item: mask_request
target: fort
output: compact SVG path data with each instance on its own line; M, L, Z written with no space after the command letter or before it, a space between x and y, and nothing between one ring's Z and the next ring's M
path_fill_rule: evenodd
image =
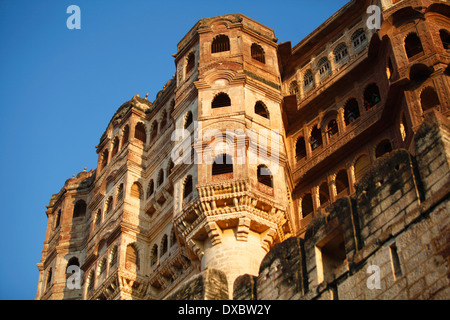
M117 109L96 146L98 157L97 169L83 171L66 180L59 192L51 196L46 213L48 220L42 254L36 299L97 300L334 300L449 299L450 207L449 201L450 177L450 7L446 1L418 0L352 0L298 44L279 43L273 30L242 14L226 14L199 20L178 43L174 58L176 72L152 102L138 94ZM373 5L381 7L381 29L368 28L366 23L372 13L366 9ZM80 269L81 287L67 285L74 267ZM211 161L199 162L197 156L211 155ZM206 132L214 132L212 139L205 139ZM277 170L270 166L276 158ZM367 285L373 278L377 285Z

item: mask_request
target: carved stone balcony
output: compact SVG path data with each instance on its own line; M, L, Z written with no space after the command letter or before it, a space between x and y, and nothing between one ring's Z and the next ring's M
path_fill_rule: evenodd
M269 249L275 241L282 241L289 236L289 223L286 218L286 207L277 201L273 194L273 190L267 190L259 185L252 185L249 179L208 183L197 186L199 197L194 201L184 206L182 211L174 220L174 224L179 234L179 238L185 239L185 244L189 248L193 258L201 259L203 255L202 243L209 238L213 246L221 243L221 230L236 228L236 241L246 241L249 230L261 234L262 247Z

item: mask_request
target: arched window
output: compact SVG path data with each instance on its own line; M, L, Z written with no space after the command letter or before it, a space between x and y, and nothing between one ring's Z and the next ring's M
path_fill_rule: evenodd
M111 153L111 158L112 158L117 154L119 147L119 138L117 137L115 137L113 141L113 145Z
M193 70L195 66L195 55L192 51L188 56L186 63L186 74L187 74Z
M367 45L368 42L367 37L363 29L361 28L362 29L358 29L352 36L352 40L353 46L356 52L358 52Z
M109 260L110 268L111 268L117 264L117 256L118 248L116 245L111 251Z
M103 276L106 271L106 269L107 263L106 258L103 258L99 264L98 269L98 274L99 276Z
M257 169L257 176L258 182L271 188L273 188L273 177L268 167L264 165L260 165Z
M339 132L337 121L335 119L331 119L333 120L330 120L327 126L327 133L329 138L333 137L335 135Z
M135 269L139 270L139 257L138 252L134 245L132 244L131 244L127 246L126 251L126 268L129 269Z
M184 183L183 192L183 199L187 198L192 192L193 190L193 183L192 176L189 175Z
M362 155L355 161L354 168L355 178L356 182L359 182L360 180L370 167L370 158L366 155Z
M158 123L155 119L155 121L153 121L151 129L151 135L150 139L152 143L153 142L156 140L158 133Z
M307 70L304 75L304 86L305 92L309 90L315 86L313 73L312 72L311 70Z
M321 207L325 207L329 205L330 203L330 198L328 184L325 182L324 182L320 185L319 190L319 197L320 205Z
M131 188L131 194L130 192L131 197L139 199L142 199L142 194L143 194L141 185L137 182L134 182Z
M117 200L118 202L122 200L123 199L124 187L123 183L119 185L117 192Z
M167 124L167 113L165 109L162 113L161 120L161 129L165 128Z
M411 58L420 53L423 52L423 49L421 41L419 37L416 33L410 33L405 39L405 50L408 57L409 58Z
M436 107L440 105L440 102L437 94L433 87L426 87L422 92L420 96L420 99L423 112L424 112L432 108Z
M67 271L70 266L75 266L79 267L80 266L79 261L77 257L73 257L69 259L66 269L66 273L68 273Z
M335 179L336 191L338 197L345 196L349 195L349 183L347 171L345 169L341 169L337 174Z
M135 127L135 138L140 141L142 141L145 145L146 141L146 131L145 126L144 124L140 122Z
M364 105L366 110L370 109L381 101L381 99L379 89L377 85L375 84L371 84L365 89L364 94Z
M85 215L87 207L86 202L83 200L78 200L75 204L73 212L73 216L74 218L78 217L82 217Z
M161 257L167 252L168 248L168 239L167 235L164 235L161 242L161 246L160 257Z
M356 99L352 98L346 104L344 108L344 112L345 124L348 125L358 118L360 117L360 115L358 103Z
M289 93L290 95L294 95L299 93L299 88L298 84L296 80L295 80L291 82L289 86Z
M56 215L55 229L59 227L61 219L61 209L59 209Z
M184 129L187 129L193 122L193 115L191 111L189 111L185 117Z
M101 215L101 209L98 209L94 219L94 229L95 229L100 225L102 216Z
M153 266L157 263L158 259L158 246L155 244L152 249L151 254L151 262L150 260L151 266Z
M161 168L158 174L158 178L157 183L158 181L158 187L160 187L164 182L164 170L162 169Z
M212 108L219 108L231 106L231 101L229 97L226 93L218 93L220 94L216 95L212 102Z
M255 43L253 43L251 47L251 54L252 58L260 62L265 64L265 54L263 48L259 45Z
M310 140L311 147L313 151L322 146L322 134L320 129L316 126L312 129L311 133Z
M87 278L87 283L88 291L92 291L92 290L94 287L95 278L95 274L94 270L91 270Z
M170 247L174 246L176 243L177 242L175 233L173 229L171 230L170 243Z
M214 176L224 174L233 173L233 164L231 156L230 156L226 154L222 154L222 155L217 156L214 161L212 167L212 175Z
M112 211L113 205L113 199L111 195L107 200L106 203L105 209L105 213L108 214Z
M125 144L128 142L129 136L129 127L130 126L126 125L123 130L122 139L122 147L126 145Z
M310 214L313 213L314 210L312 197L311 193L308 193L304 195L301 201L302 217L304 218Z
M46 288L47 290L50 286L52 282L52 268L50 268L47 273L46 280Z
M450 48L450 33L446 30L442 29L441 31L440 29L440 36L443 46L443 47L445 50L449 50Z
M321 80L325 78L329 75L331 74L331 69L329 60L325 57L321 59L320 59L318 63L318 68Z
M304 137L301 137L297 140L296 145L296 155L297 161L298 161L306 157L307 153L306 152L306 146Z
M154 182L152 179L149 183L147 190L147 198L149 198L152 194L153 196L154 190Z
M171 158L168 163L166 173L166 177L169 177L172 172L173 168L174 168L174 164Z
M101 166L101 170L103 170L108 164L109 152L106 148L102 154Z
M340 64L345 62L347 60L348 56L348 49L345 43L342 43L338 45L334 51L335 62Z
M391 152L393 149L391 143L388 139L381 141L377 146L375 152L376 159L382 156L387 153Z
M256 114L261 116L267 119L269 119L269 113L266 106L263 102L259 101L255 103L255 110L254 110Z
M211 48L211 52L214 53L222 52L231 50L230 49L230 42L229 38L225 35L218 35L213 39Z

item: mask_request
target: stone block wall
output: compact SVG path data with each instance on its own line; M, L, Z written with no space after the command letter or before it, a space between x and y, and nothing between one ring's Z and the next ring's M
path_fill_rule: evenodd
M327 215L314 217L303 239L292 238L273 247L261 263L259 276L243 275L234 282L233 299L240 300L340 299L344 300L399 299L449 299L450 210L450 138L449 121L435 111L425 114L425 121L415 136L416 153L414 157L405 150L396 150L378 160L356 187L355 196L340 199L330 207Z

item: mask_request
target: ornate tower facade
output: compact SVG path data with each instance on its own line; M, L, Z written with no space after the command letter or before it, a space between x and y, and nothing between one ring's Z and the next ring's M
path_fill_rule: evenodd
M256 274L262 259L274 243L284 240L290 233L286 179L286 158L281 113L280 79L277 55L277 46L273 31L241 14L202 19L195 27L196 32L190 33L180 42L177 57L178 82L175 115L186 113L186 107L192 106L195 121L194 134L187 130L186 135L193 145L192 164L187 169L194 178L197 191L192 199L182 197L182 181L178 181L178 196L174 213L174 224L182 244L187 248L191 261L197 261L201 270L211 267L225 272L228 276L228 281L231 285L237 276L247 273ZM195 57L195 67L190 69L191 57Z

